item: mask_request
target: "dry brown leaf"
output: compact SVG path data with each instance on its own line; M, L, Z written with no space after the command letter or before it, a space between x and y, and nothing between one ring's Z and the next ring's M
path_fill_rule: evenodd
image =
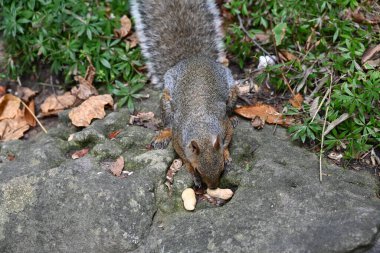
M238 92L238 94L242 96L243 95L245 95L250 92L251 88L250 85L244 85L240 86L237 86Z
M20 97L23 101L28 102L30 102L28 101L38 93L34 91L27 87L18 86L17 89L17 93L18 97Z
M152 121L150 120L154 119L154 113L152 112L140 112L138 113L137 113L136 117L142 121L144 122L147 121Z
M15 158L15 154L11 153L8 153L7 156L7 160L10 161L14 161L16 157Z
M104 106L108 105L113 106L113 100L110 94L104 94L106 95L93 96L84 101L81 105L77 107L72 109L69 113L69 117L75 126L82 127L89 126L92 120L96 118L100 119L104 118L105 114Z
M0 121L0 140L4 141L11 140L16 140L20 138L24 135L24 132L28 130L30 126L28 124L24 118L24 114L19 108L14 118L10 119L4 119Z
M71 94L76 96L80 99L82 100L86 100L88 98L93 95L98 95L98 93L96 89L93 85L93 81L95 77L96 71L93 65L91 65L87 68L85 77L79 76L75 76L74 78L78 83L79 81L79 88L75 87L72 88L71 93Z
M138 38L136 34L137 33L133 33L126 38L126 42L129 46L129 48L133 48L137 46L139 41L138 42Z
M11 94L7 94L0 98L0 120L7 119L12 119L16 117L16 116L19 112L19 110L21 102L19 98Z
M281 59L286 62L288 61L297 60L295 61L300 61L298 57L288 51L284 50L280 50L279 53L279 55L280 59Z
M262 43L260 44L265 44L270 42L270 37L272 36L268 33L258 33L256 34L255 34L254 38L256 41Z
M235 109L235 113L243 117L251 119L255 118L257 116L259 117L266 122L270 124L278 124L286 126L292 124L293 120L293 118L289 117L284 117L281 113L277 112L275 108L269 105L263 104L259 104L255 105L251 105L240 107Z
M6 92L6 86L0 85L0 97L4 95Z
M33 98L27 105L29 109L30 110L24 109L24 116L26 121L31 127L35 127L36 126L35 109L35 102Z
M122 130L118 130L111 132L108 136L108 138L112 140L113 139L114 139L120 134Z
M174 181L174 177L175 175L180 169L182 165L183 164L181 159L175 159L172 163L168 170L166 174L166 180L165 184L168 188L170 197L172 195L173 187L172 185Z
M96 89L92 85L90 86L86 84L83 83L86 82L87 82L84 78L79 76L75 79L79 82L80 82L79 87L73 87L71 90L71 94L77 97L82 100L86 100L88 98L93 95L98 95L98 93Z
M364 52L361 60L362 64L366 63L367 62L372 59L373 60L372 58L380 58L380 43L379 45L369 48ZM375 56L378 52L379 53L379 57L375 57Z
M313 46L312 41L314 40L315 36L315 29L313 28L312 27L311 32L307 39L305 46L305 50L307 51L311 50L311 49Z
M89 148L85 148L81 150L79 150L73 153L71 157L73 158L71 159L77 159L83 157L88 154L89 150Z
M362 23L368 24L372 24L372 25L380 23L380 16L378 15L373 15L373 14L369 12L363 13L363 11L359 6L358 8L353 11L352 11L349 9L345 11L344 18L346 19L350 19L357 23L361 24Z
M120 29L115 29L114 31L115 37L120 38L122 38L128 35L131 30L132 24L130 19L125 15L121 17L120 21L121 25Z
M299 92L298 94L296 94L293 98L292 97L289 101L293 107L298 108L296 109L300 109L302 107L303 97Z
M153 117L155 116L153 112L140 112L136 114L138 115L131 115L130 117L129 124L134 125L143 126L150 129L157 130L160 122L160 119Z
M64 110L65 109L69 108L74 105L75 101L76 101L76 97L69 92L67 92L63 95L57 96L56 95L52 95L47 98L41 106L41 112L43 116L53 115L57 115L58 113L59 112Z
M260 117L256 116L256 117L252 119L251 124L254 128L258 129L262 129L264 127L265 123L265 121L263 121Z
M114 176L120 177L119 176L121 175L124 168L124 159L121 155L115 162L111 164L110 170Z

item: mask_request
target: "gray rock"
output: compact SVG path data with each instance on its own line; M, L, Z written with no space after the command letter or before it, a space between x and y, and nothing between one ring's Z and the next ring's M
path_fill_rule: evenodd
M272 135L273 128L268 126L261 132L254 131L247 122L242 122L235 132L232 154L235 165L229 170L224 179L225 186L237 185L238 187L233 198L225 206L218 208L203 208L199 205L194 213L180 210L173 214L158 213L149 235L139 252L357 252L370 248L379 232L380 218L380 202L375 193L379 190L377 180L366 172L360 173L341 169L333 165L323 164L326 175L322 184L318 181L319 167L317 156L294 145L289 141L283 129L277 129L276 135Z
M104 120L97 120L89 127L74 134L71 141L66 141L74 128L68 127L64 114L61 114L62 128L50 129L48 135L41 135L32 140L1 143L0 153L0 252L151 252L339 252L363 252L371 248L379 234L380 222L380 202L376 195L379 191L378 180L368 173L346 170L324 162L322 184L318 181L319 165L317 156L291 143L284 129L278 128L273 135L273 127L267 126L260 132L253 130L248 122L241 122L235 132L231 150L233 162L226 170L221 182L221 187L236 189L234 197L222 207L216 207L204 202L198 204L194 212L184 211L180 197L181 192L192 184L190 176L183 167L174 178L173 195L169 196L165 181L166 171L175 157L172 147L162 150L147 150L146 146L155 134L153 130L128 125L129 114L123 110L109 114ZM124 157L126 170L133 173L125 178L114 177L103 163L112 161L120 155ZM158 91L145 90L152 97L137 107L142 111L154 111L157 115ZM70 153L86 146L91 148L90 154L77 160L72 160ZM115 130L122 130L115 139L109 140L108 135ZM15 155L15 161L8 161L7 156L10 152ZM380 247L378 242L370 252L374 253Z

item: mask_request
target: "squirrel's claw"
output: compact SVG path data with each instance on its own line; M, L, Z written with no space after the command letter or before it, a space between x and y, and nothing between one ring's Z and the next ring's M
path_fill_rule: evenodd
M226 147L223 152L224 160L225 165L227 165L231 163L232 162L232 158L231 157L228 149Z
M154 149L163 149L167 147L171 140L172 134L172 133L171 129L165 129L161 131L152 139L151 145L153 148Z
M233 128L236 128L238 126L239 122L239 120L237 116L233 116L229 118L229 119L231 123Z

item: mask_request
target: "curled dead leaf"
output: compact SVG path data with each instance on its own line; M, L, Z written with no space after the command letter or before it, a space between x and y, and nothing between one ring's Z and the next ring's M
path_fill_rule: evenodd
M86 100L88 98L93 95L98 95L98 93L96 89L93 85L93 81L95 77L96 73L95 67L91 64L87 68L86 72L85 77L79 76L75 76L74 78L78 83L79 81L79 87L73 87L71 91L72 94L82 100Z
M296 109L300 109L302 107L303 97L299 92L298 94L296 94L293 98L292 97L289 101L293 107L298 108Z
M27 102L37 94L37 92L27 87L18 86L17 89L17 96L21 98L23 101Z
M106 95L93 96L84 101L81 105L77 107L72 109L69 113L69 117L74 125L80 127L89 126L92 120L96 118L100 119L104 118L105 114L104 106L108 105L113 106L113 100L110 94L104 94Z
M25 104L28 106L29 110L25 109L24 110L24 116L26 121L31 127L35 127L36 126L35 109L35 102L33 98L29 103Z
M250 92L251 89L250 85L244 85L240 86L237 86L238 91L239 95L245 95Z
M8 153L7 156L7 160L10 161L14 161L16 157L15 154L11 153Z
M135 48L138 44L139 40L138 42L138 38L136 34L137 33L133 33L126 38L126 42L129 46L129 48Z
M108 138L112 140L113 139L114 139L120 134L122 130L118 130L111 132L108 136Z
M115 29L114 32L115 37L120 38L122 38L128 35L131 30L132 24L130 19L125 15L120 18L121 27L119 29Z
M121 175L124 168L124 159L121 155L115 162L111 164L110 170L114 176L120 177L119 176Z
M153 117L155 116L153 112L140 112L135 115L131 115L129 120L129 124L134 125L143 126L150 129L157 130L160 122L160 119Z
M75 79L80 82L79 87L73 87L71 90L72 95L76 96L77 97L82 100L86 100L88 98L93 95L98 95L98 93L96 89L92 85L90 86L86 84L84 84L82 83L87 81L84 78L80 77L79 77Z
M295 61L300 61L300 59L293 54L288 51L284 50L281 50L277 53L279 53L280 60L281 59L286 62L288 61L297 60Z
M173 189L172 185L174 181L174 177L177 172L178 172L182 165L182 160L180 159L175 159L172 163L168 170L166 174L166 180L165 184L168 188L170 197L172 194L172 189Z
M4 96L0 98L0 120L7 119L12 119L16 117L18 115L21 102L19 98L11 94L5 94Z
M255 118L257 116L259 117L266 122L270 124L278 124L282 125L287 126L292 124L294 119L288 116L286 118L273 107L269 105L263 104L258 104L256 105L251 105L240 107L235 109L235 113L243 117L251 119Z
M6 86L0 85L0 97L4 95L6 92L6 88L7 90Z
M369 61L370 60L375 60L376 58L380 58L380 44L376 45L378 46L371 47L369 48L364 52L361 60L362 64L363 64Z
M373 15L372 13L368 12L367 12L363 9L359 7L352 11L350 9L346 10L345 17L346 19L350 19L357 23L362 24L362 23L367 24L372 24L372 25L380 23L380 16L378 15Z
M76 97L68 92L60 96L52 95L45 99L43 103L40 108L41 110L41 114L44 116L55 115L59 114L57 113L65 109L69 108L74 105L75 101L76 101Z
M25 119L22 110L18 109L18 110L14 118L10 119L4 119L0 121L0 140L4 141L11 140L16 140L22 137L23 137L25 131L27 131L30 127L28 123Z
M270 42L271 34L269 33L256 33L254 37L254 38L256 41L261 43L262 44L266 44Z
M265 121L264 121L259 117L257 116L253 118L251 122L251 125L256 129L262 129L264 127L265 123Z
M89 148L85 148L81 150L79 150L73 153L71 157L73 158L71 159L77 159L83 157L88 154L89 150Z

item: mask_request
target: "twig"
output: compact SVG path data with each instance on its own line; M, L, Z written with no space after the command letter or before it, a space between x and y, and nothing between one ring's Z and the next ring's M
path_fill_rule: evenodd
M312 123L314 120L316 116L320 110L324 102L328 95L329 97L331 90L330 88L326 93L325 95L320 103L320 104L317 109L317 110L313 116L313 117L310 123ZM331 84L330 85L331 87Z
M321 142L320 154L319 161L319 179L321 183L322 181L322 175L323 177L322 168L322 157L323 153L324 137L325 137L324 133L327 121L327 117L330 106L331 98L332 81L332 74L331 72L330 79L330 86L328 92L329 96L328 94L327 106L325 114L323 127L322 131Z
M239 25L240 27L247 36L249 38L250 38L253 43L262 51L267 55L270 56L272 55L262 47L248 32L245 28L243 24L242 17L241 19L240 15L237 15L239 21ZM273 58L272 56L271 58ZM274 58L273 60L275 60Z
M289 82L285 76L283 72L281 72L282 77L287 86L291 93L294 98L295 96L295 95L294 91L291 87Z
M20 99L20 100L22 104L29 112L36 121L40 126L45 133L46 135L47 133L47 131L42 124L35 115L24 102Z
M17 78L17 82L19 86L23 86L22 85L21 81L18 75Z

